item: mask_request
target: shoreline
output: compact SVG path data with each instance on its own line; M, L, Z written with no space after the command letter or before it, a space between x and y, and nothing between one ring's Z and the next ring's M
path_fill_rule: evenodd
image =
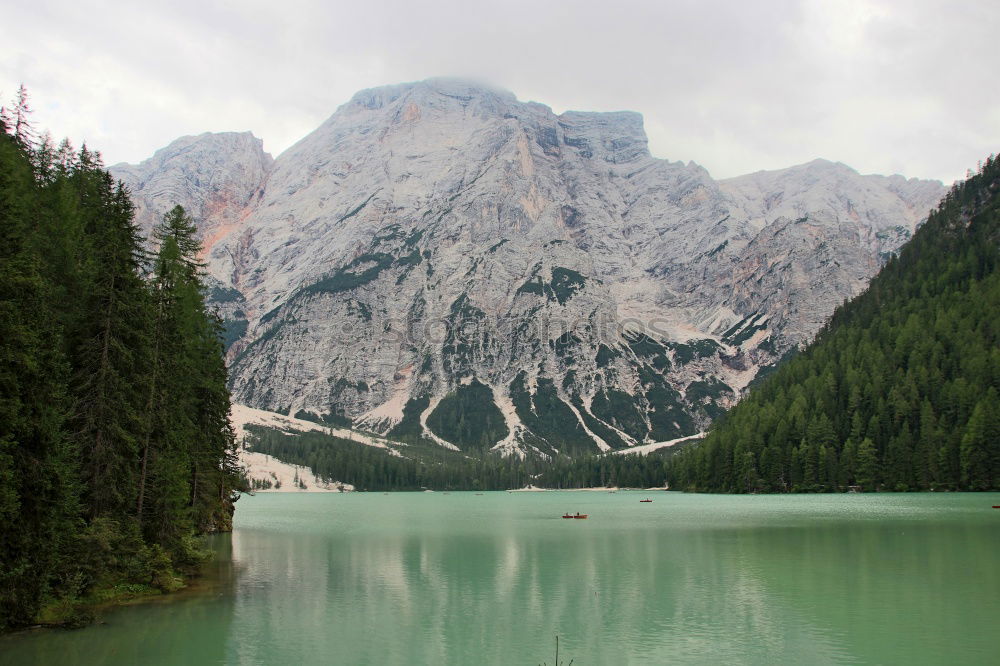
M527 492L605 492L614 493L620 491L668 491L669 487L665 486L659 487L650 487L646 488L610 486L594 487L570 488L543 488L530 485L523 488L517 489L509 489L505 492L516 492L520 493Z
M72 630L102 624L104 614L126 607L150 604L164 604L182 601L189 597L213 592L221 579L213 573L213 564L217 557L216 548L209 547L205 560L194 566L173 571L173 581L179 585L169 590L151 584L122 581L113 582L91 589L85 596L72 599L55 599L40 608L33 623L9 628L0 632L0 638L31 632L47 630ZM200 535L206 537L219 532Z

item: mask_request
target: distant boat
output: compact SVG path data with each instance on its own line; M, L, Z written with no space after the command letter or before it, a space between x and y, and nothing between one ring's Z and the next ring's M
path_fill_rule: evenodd
M642 503L649 503L653 501L652 499L647 498L639 501Z
M567 513L562 516L562 518L567 519L587 519L589 515L585 514L581 514L577 512L575 515Z

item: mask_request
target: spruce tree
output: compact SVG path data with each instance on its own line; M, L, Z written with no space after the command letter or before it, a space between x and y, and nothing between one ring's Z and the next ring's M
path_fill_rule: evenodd
M1000 161L990 155L980 172L954 187L897 256L891 257L866 291L837 310L812 344L769 376L713 427L705 441L672 458L672 478L688 488L724 492L744 489L741 472L753 461L763 474L763 488L789 490L779 477L781 467L769 453L765 462L761 442L782 450L791 489L836 489L857 484L867 490L1000 489L994 430L995 397L1000 389ZM742 452L750 453L756 459L732 465Z
M74 353L74 421L82 456L86 503L90 517L127 515L135 496L135 471L142 410L140 387L145 384L148 359L148 296L142 273L144 255L141 238L133 218L133 207L126 191L122 187L115 188L109 175L100 168L99 163L85 149L80 155L86 213L83 232L88 236L91 255L84 271L87 292L81 319L80 342Z
M50 588L76 523L78 509L75 470L75 453L65 430L67 367L58 342L60 333L51 306L51 286L40 269L42 265L33 237L35 216L39 205L32 166L21 144L0 127L0 629L30 622Z
M0 114L0 630L30 623L60 607L63 621L73 621L75 606L92 590L125 582L175 587L174 567L195 561L190 537L199 531L227 528L239 479L228 418L229 404L218 319L205 311L193 226L181 210L160 243L159 271L152 285L147 278L148 260L127 191L102 168L99 155L84 147L77 154L65 140L57 149L48 138L37 144L32 135L24 90L13 110ZM138 517L152 516L142 538ZM154 451L152 464L144 468L142 452ZM153 498L148 511L142 507L143 496Z

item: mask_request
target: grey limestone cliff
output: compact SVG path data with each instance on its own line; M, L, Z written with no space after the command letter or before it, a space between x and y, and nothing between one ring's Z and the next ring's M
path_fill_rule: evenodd
M317 417L403 438L423 437L452 448L573 454L667 440L696 432L734 401L758 372L816 333L838 304L860 292L887 257L903 243L945 191L940 182L858 174L848 166L822 161L717 182L697 164L652 158L640 115L631 112L555 114L543 104L519 102L512 94L463 81L433 80L361 91L323 124L272 162L250 134L205 135L182 139L138 166L117 166L147 218L179 202L201 218L217 300L230 320L232 385L236 400L256 407Z

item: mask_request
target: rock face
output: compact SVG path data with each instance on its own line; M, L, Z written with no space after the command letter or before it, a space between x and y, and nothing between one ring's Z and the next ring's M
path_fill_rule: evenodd
M847 166L823 161L716 182L701 166L652 158L638 113L554 113L544 105L520 102L510 93L455 80L433 80L360 92L311 134L271 162L251 135L207 135L179 140L139 166L114 168L132 187L143 216L180 202L202 219L210 273L219 281L212 293L230 319L232 386L237 401L290 414L304 413L403 439L421 438L461 449L574 454L668 440L696 432L733 402L758 371L813 335L839 303L861 291L888 255L902 244L946 190L940 182L858 174Z
M196 137L182 137L138 165L118 164L109 170L127 185L132 193L138 218L148 232L167 210L181 204L199 223L199 228L206 251L210 251L218 240L226 236L246 219L262 194L264 182L274 162L271 156L263 151L262 142L249 132L239 133L206 133Z
M218 242L242 226L262 196L264 184L274 162L271 156L263 151L262 142L249 132L237 133L233 132L182 137L138 165L116 164L109 169L114 176L130 188L138 222L148 235L165 213L178 204L197 220L206 258ZM242 294L229 286L229 280L224 277L221 281L210 278L210 296L226 322L226 346L230 346L246 333L247 323Z

